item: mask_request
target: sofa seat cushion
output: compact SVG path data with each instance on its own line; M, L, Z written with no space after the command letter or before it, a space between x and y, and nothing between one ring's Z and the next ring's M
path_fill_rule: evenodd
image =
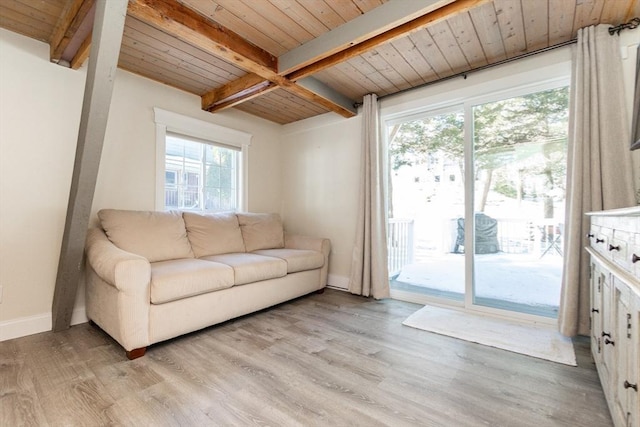
M186 225L187 235L192 247L194 253L197 258L228 253L245 252L245 247L238 219L235 213L224 213L204 214L188 212L183 212L183 217Z
M261 255L283 259L287 264L287 273L292 273L320 268L324 265L324 255L320 252L311 250L291 249L269 249L254 251L253 253Z
M152 304L160 304L213 291L229 288L234 285L234 270L229 266L224 264L196 259L178 259L151 263L151 276L150 295Z
M144 257L151 262L194 257L187 235L185 224L181 213L176 211L161 212L147 211L134 211L110 209L101 209L98 214L101 224L109 240L121 249Z
M205 257L200 259L225 264L233 268L235 278L233 284L240 285L265 280L282 277L287 274L287 265L285 261L281 259L254 254L242 253L236 253L232 254L228 254Z

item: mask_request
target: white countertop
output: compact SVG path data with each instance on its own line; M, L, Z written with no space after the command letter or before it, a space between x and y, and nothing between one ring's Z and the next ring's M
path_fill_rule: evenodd
M640 216L640 206L636 206L632 207L624 208L589 212L585 213L585 215L592 216Z

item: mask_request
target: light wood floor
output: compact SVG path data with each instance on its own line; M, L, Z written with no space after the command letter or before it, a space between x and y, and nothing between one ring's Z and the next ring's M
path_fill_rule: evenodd
M0 426L51 425L205 426L209 425L350 426L612 426L608 411L586 341L576 342L579 367L569 367L402 326L400 322L421 306L393 300L377 302L337 291L327 290L274 308L154 346L140 359L128 362L121 347L94 325L82 324L61 333L44 333L0 343Z

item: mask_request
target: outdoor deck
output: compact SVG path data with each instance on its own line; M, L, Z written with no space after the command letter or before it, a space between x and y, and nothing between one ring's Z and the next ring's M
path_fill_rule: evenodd
M475 254L475 303L482 305L550 317L557 317L562 269L562 257L561 236L556 233L557 227L553 227L548 235L531 232L531 225L512 220L498 222L498 236L500 251L492 254ZM406 232L414 230L414 225L395 225L403 221L395 220L390 226L389 268L392 288L438 298L443 298L464 301L465 279L464 253L452 253L452 238L445 238L452 233L446 230L440 233L445 237L436 245L434 239L423 235L403 236ZM413 244L411 248L397 248L407 244Z

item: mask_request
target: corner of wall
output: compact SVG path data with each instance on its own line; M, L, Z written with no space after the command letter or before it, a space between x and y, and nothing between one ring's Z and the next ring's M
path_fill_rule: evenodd
M333 274L329 274L328 277L328 284L327 284L329 287L338 289L343 290L348 290L349 286L349 278L347 277Z

